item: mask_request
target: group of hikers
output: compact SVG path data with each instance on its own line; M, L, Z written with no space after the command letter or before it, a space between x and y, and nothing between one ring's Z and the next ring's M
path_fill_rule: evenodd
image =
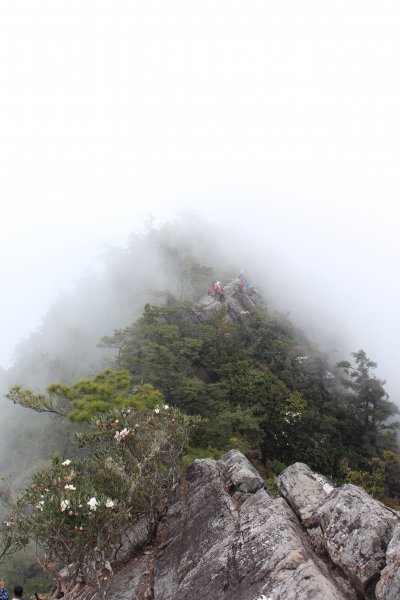
M0 600L10 600L9 595L9 594L5 588L5 583L4 579L0 576ZM23 588L18 585L14 587L12 600L24 600L23 597Z
M220 281L216 281L211 288L208 293L211 296L213 296L222 303L225 302L225 297L223 288ZM250 286L246 277L244 271L242 271L239 276L239 282L240 288L246 295L251 296L254 294L254 288Z

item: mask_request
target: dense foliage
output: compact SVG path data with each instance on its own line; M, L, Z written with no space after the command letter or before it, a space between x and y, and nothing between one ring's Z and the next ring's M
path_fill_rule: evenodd
M352 469L367 469L370 458L382 456L385 450L396 450L395 430L398 424L386 420L397 412L396 406L388 401L381 381L371 376L368 369L375 367L361 351L354 356L362 361L349 377L350 363L340 363L344 377L337 370L334 377L328 369L334 370L321 355L285 317L260 306L232 321L223 306L206 318L199 310L171 299L167 306L146 305L143 316L131 326L103 339L103 344L117 349L116 365L130 372L135 382L148 381L161 391L166 401L190 414L200 414L205 420L192 439L192 444L202 455L226 450L233 446L239 447L254 459L264 464L287 464L300 460L308 463L313 468L334 477L341 477L343 460L348 461Z

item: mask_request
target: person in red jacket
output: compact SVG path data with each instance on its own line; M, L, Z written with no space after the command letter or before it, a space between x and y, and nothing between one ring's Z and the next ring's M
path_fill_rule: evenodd
M225 297L223 291L220 281L216 281L208 293L210 296L214 295L215 299L220 300L218 301L223 302L225 301Z
M215 296L221 303L225 301L225 297L224 294L223 289L219 281L217 281L214 287L215 291Z

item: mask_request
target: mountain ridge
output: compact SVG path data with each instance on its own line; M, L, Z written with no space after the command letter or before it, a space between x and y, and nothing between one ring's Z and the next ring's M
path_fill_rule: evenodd
M386 463L381 456L371 466L370 472L351 470L368 467L369 449L362 449L359 443L358 413L354 412L357 390L345 396L340 371L329 362L285 316L270 308L257 291L251 297L244 292L238 278L226 279L224 303L207 294L195 302L185 302L165 293L163 306L146 304L142 316L130 326L102 339L102 347L112 349L115 355L112 369L121 369L122 380L132 381L132 391L144 382L154 387L166 403L192 415L199 413L203 419L193 436L186 459L208 456L216 459L231 447L237 447L251 459L271 485L276 474L295 461L309 464L315 470L334 476L336 481L356 481L382 495L388 485L393 486L393 475L397 467L391 456ZM347 581L341 593L348 594L348 585L355 594L366 593L376 582L376 575L366 582L347 571L343 580L342 574L335 582ZM67 386L56 386L70 403L77 389L93 388L94 379ZM83 394L75 411L78 421L86 419L88 403L94 400L95 411L99 408L98 398ZM204 279L209 276L209 269L193 265L194 288L204 291ZM231 498L237 493L252 493L237 487L231 472L224 480ZM324 544L322 534L309 531L307 544L322 548ZM135 532L133 547L137 548L138 538L144 545L147 538ZM114 396L102 399L101 406L111 408ZM379 393L382 386L379 380L370 377ZM137 577L151 579L147 568ZM333 574L329 574L327 586L331 590ZM101 382L107 383L107 376L104 371ZM145 555L139 560L143 565L147 560ZM391 481L385 478L391 468ZM397 557L395 548L390 556ZM200 271L201 281L196 279ZM352 368L346 361L346 368Z

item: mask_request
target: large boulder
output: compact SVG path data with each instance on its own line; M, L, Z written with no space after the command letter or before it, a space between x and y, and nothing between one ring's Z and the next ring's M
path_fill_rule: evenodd
M386 562L386 551L396 526L400 521L399 516L379 502L375 500L360 488L349 484L339 489L326 501L320 507L317 512L326 548L330 557L335 564L341 567L357 590L369 596L373 596L375 585Z
M265 485L264 481L257 471L245 457L242 453L236 450L231 450L218 461L218 464L222 469L225 479L231 483L232 489L241 492L253 493L266 486Z
M266 491L259 475L239 452L225 455L219 462L208 460L195 461L188 470L187 478L169 509L158 535L158 552L155 560L154 583L154 600L224 599L235 600L253 600L262 595L275 600L315 599L338 600L346 597L335 585L326 567L313 552L300 524L283 499L275 499Z
M336 489L327 478L313 472L304 464L296 463L284 471L278 478L277 485L280 492L307 529L310 537L320 552L322 547L330 560L346 577L358 593L367 598L375 598L375 586L386 563L386 552L396 526L400 521L400 515L374 499L360 488L349 484ZM396 580L393 567L388 569L386 577L392 581ZM394 544L397 549L397 558L392 558L392 565L399 564L399 545ZM396 554L396 549L391 554Z
M327 498L335 489L330 480L323 476L314 472L306 465L302 463L296 463L284 470L277 479L277 486L280 493L285 499L303 523L305 527L310 527L315 525L315 514L316 510Z

